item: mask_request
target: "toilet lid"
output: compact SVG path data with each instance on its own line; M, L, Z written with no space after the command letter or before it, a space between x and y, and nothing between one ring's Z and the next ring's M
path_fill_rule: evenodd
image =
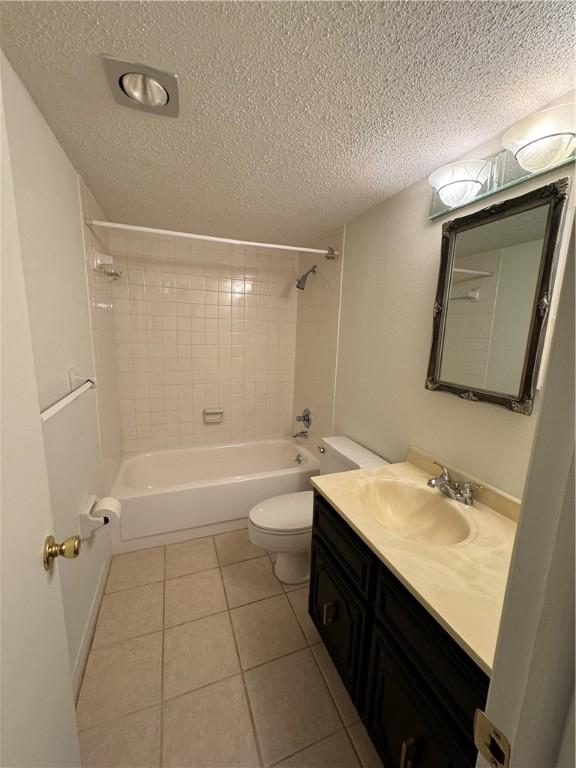
M262 530L290 533L305 530L311 529L313 516L313 491L286 494L270 498L254 506L249 513L249 518L252 524Z

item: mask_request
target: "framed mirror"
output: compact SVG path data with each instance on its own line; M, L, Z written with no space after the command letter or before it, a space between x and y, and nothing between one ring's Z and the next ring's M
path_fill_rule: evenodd
M480 400L495 403L527 416L532 411L537 372L550 300L550 287L557 241L563 209L568 190L568 179L562 179L531 192L445 223L442 232L441 263L434 312L432 345L426 382L426 389L447 391L469 400Z

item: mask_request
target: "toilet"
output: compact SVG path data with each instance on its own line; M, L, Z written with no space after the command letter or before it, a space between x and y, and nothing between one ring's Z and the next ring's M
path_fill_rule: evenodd
M313 491L304 491L271 497L256 505L250 510L248 527L250 539L254 545L276 554L274 570L276 576L282 583L293 584L304 582L309 578L309 567L313 513ZM319 447L320 455L320 474L327 474L385 465L387 461L345 436L321 438Z

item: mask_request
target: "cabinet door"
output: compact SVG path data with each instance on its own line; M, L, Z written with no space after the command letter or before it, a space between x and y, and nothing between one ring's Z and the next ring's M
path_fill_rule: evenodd
M383 630L376 624L374 628L370 661L370 670L366 708L366 723L371 736L386 766L391 768L469 768L474 765L474 755L467 755L445 730L441 714L434 711L434 707L422 692L422 686L416 685L417 673L408 666Z
M309 598L309 612L339 672L355 703L359 705L359 685L360 665L362 661L366 618L364 605L345 582L337 568L315 537L312 548L310 591Z

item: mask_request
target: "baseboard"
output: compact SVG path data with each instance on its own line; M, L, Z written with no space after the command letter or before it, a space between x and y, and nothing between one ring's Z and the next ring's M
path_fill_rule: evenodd
M111 561L111 550L108 549L106 557L103 563L97 585L90 608L88 616L82 636L79 648L74 664L72 672L72 681L75 701L77 700L83 678L85 667L92 642L94 631Z

